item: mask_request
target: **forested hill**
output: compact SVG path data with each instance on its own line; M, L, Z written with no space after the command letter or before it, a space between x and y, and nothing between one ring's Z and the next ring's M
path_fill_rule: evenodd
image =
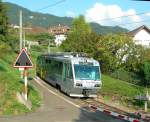
M24 25L41 26L39 27L49 28L47 27L57 25L59 24L71 26L71 25L73 18L69 17L60 17L53 15L49 14L45 14L37 12L34 12L22 7L15 4L10 3L6 2L5 4L6 4L8 12L7 12L9 20L10 23L13 24L17 24L18 26L19 20L19 10L22 10L23 12L23 21ZM122 28L118 26L113 27L111 26L102 26L96 23L90 23L93 30L94 31L98 33L99 34L114 33L118 33L127 32L128 30L124 28Z

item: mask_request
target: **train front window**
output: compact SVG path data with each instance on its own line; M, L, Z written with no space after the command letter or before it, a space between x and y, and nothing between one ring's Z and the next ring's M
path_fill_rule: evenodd
M75 79L78 80L93 80L97 81L100 80L100 74L99 67L97 66L81 65L74 64L76 65L74 65L75 75Z

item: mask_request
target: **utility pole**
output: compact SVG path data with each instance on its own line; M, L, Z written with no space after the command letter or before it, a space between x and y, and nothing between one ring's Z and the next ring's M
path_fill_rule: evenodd
M26 44L25 39L25 30L24 28L23 37L23 46L25 49L25 42Z
M20 29L20 52L22 49L22 10L20 10L19 22L20 24L19 31ZM21 79L23 79L23 70L25 69L21 68L20 67Z
M20 52L22 49L22 10L20 10L20 16L19 20L20 24L20 29L19 27L20 31Z

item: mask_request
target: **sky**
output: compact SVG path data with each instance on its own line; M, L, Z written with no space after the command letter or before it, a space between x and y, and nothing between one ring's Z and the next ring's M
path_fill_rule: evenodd
M148 1L144 1L124 0L38 0L2 0L5 2L9 2L17 4L26 8L33 11L37 11L43 13L47 13L63 17L65 16L70 17L76 17L80 15L84 15L87 21L90 22L94 22L107 26L119 26L124 27L131 30L135 28L144 24L150 27L150 2ZM47 7L50 6L52 7Z

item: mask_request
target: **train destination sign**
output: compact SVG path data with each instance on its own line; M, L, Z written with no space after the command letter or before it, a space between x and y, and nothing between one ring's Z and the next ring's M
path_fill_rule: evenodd
M17 68L32 68L33 66L33 64L30 57L27 52L25 48L23 48L20 52L16 59L15 64L14 62L14 67Z

